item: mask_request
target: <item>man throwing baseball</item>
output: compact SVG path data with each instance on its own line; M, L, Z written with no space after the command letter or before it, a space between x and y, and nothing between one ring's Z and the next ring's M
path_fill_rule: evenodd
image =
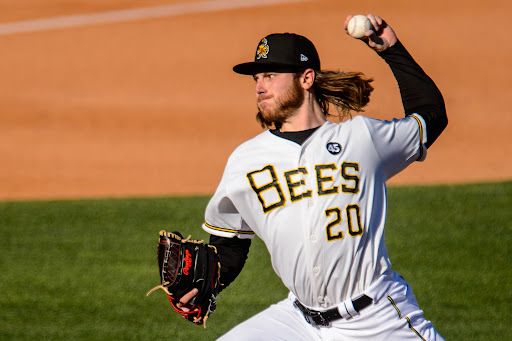
M254 60L234 66L234 72L254 77L258 112L257 119L266 130L238 147L229 158L221 181L206 210L203 228L211 234L210 243L217 247L221 264L221 282L224 288L235 279L244 265L252 238L256 235L263 240L271 256L273 268L289 291L288 297L240 324L223 336L222 340L442 340L441 336L424 316L407 282L391 268L384 240L384 229L386 214L386 181L415 161L423 161L429 148L448 124L441 92L402 45L392 28L382 18L370 14L371 29L361 39L389 65L398 83L406 117L387 121L360 116L350 117L350 111L362 111L369 101L372 89L371 80L356 72L338 72L322 70L319 57L313 43L303 36L287 33L267 35L258 43ZM329 115L342 116L341 124L327 121ZM181 299L182 306L194 295L193 291Z

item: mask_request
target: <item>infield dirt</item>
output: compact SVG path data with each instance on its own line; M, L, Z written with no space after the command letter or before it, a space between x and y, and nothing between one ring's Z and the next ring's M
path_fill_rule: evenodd
M396 83L387 65L363 44L345 35L342 28L345 15L370 12L382 15L395 29L400 39L444 93L450 123L446 131L429 151L427 161L414 165L391 180L391 184L455 183L512 179L512 161L507 157L512 145L510 134L512 123L509 100L512 87L512 45L508 44L507 24L512 6L508 1L361 1L351 3L334 0L316 0L296 3L142 19L133 21L1 35L0 94L0 199L14 199L193 194L212 193L220 178L228 155L239 143L261 131L255 120L254 87L252 79L234 74L230 69L234 64L251 59L257 42L267 33L288 31L305 35L315 42L324 68L363 72L374 79L375 90L365 115L388 119L401 116L402 108ZM16 3L0 0L3 10L0 14L0 24L60 16L101 13L126 8L118 1L52 1L32 0ZM144 2L144 7L185 2L153 0Z

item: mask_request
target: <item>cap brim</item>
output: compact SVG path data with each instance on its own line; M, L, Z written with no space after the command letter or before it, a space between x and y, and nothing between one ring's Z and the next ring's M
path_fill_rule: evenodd
M267 72L288 72L292 73L305 69L296 65L292 65L279 63L250 62L249 62L245 63L242 63L234 66L233 69L234 72L245 75L254 75L258 73Z

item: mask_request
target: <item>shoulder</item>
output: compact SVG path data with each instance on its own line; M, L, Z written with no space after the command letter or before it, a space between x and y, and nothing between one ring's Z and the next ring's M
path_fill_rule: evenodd
M375 121L380 121L377 119L362 115L356 115L340 123L334 123L329 121L325 123L326 130L332 130L347 129L353 128L359 126L363 126L370 125Z
M361 115L357 115L350 118L340 123L326 122L324 130L323 128L323 133L328 134L334 133L340 135L361 135L361 131L370 131L372 126L376 125L380 121L366 116Z
M243 142L234 149L230 157L240 157L248 153L260 148L263 146L268 145L269 140L272 138L272 135L267 129L259 134Z
M385 122L382 120L370 117L363 115L358 115L351 119L352 124L360 126L362 126L368 127Z
M348 122L355 128L363 128L370 133L388 127L395 127L397 124L406 122L412 120L412 117L394 118L389 120L374 118L362 115L358 115L353 118Z
M243 163L247 160L256 157L261 154L264 148L268 148L271 144L272 135L267 129L261 133L243 142L235 148L231 154L228 159L227 165L230 166L230 165Z

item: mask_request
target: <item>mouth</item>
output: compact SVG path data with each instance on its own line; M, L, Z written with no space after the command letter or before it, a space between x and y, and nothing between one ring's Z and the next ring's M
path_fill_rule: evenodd
M257 102L260 103L264 101L266 101L272 98L272 96L262 96L257 98Z

